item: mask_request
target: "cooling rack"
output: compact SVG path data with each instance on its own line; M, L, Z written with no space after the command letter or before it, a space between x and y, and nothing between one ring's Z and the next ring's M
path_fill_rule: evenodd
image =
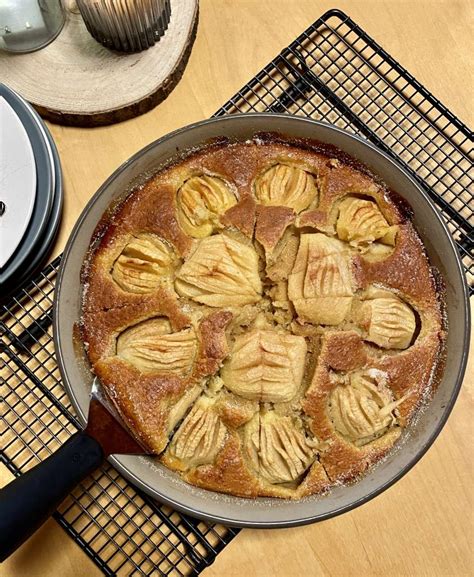
M474 294L473 223L474 202L472 197L473 183L472 132L344 13L332 9L322 16L224 105L215 115L254 111L288 112L326 121L365 137L383 150L408 170L441 210L457 244L470 285L470 293ZM53 516L56 520L106 575L168 575L179 576L196 575L212 563L218 554L237 534L238 530L197 521L159 504L131 485L108 464L76 488ZM0 365L2 389L4 440L0 459L14 475L19 475L57 449L79 426L61 383L58 367L55 362L51 328L53 292L60 256L0 306Z

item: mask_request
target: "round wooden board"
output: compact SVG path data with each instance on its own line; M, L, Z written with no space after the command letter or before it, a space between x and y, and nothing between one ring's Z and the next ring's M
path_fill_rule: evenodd
M156 45L143 52L130 54L114 52L103 47L89 34L74 2L66 2L66 20L63 30L53 42L42 50L26 54L15 54L0 51L0 81L4 81L32 104L44 118L60 124L89 127L109 124L122 121L145 113L167 97L181 78L192 48L196 33L198 20L198 0L170 0L171 16L168 29Z

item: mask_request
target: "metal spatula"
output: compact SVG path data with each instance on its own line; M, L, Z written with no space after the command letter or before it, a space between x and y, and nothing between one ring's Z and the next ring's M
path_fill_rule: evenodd
M99 467L105 458L112 454L149 454L128 431L122 423L107 397L103 394L99 381L95 379L92 386L87 426L84 431L76 433L58 450L53 455L0 490L0 561L4 560L12 553L43 524L78 483Z

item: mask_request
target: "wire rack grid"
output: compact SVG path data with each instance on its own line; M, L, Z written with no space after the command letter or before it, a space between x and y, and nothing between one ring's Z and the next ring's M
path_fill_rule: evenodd
M216 525L210 525L179 514L151 499L145 494L133 487L111 466L107 465L78 486L53 516L107 575L196 575L212 562L220 550L237 534L236 530ZM59 256L33 281L26 286L7 304L2 306L0 362L4 391L2 415L6 437L2 445L1 459L14 475L20 474L51 454L80 427L60 381L59 369L55 363L51 329L54 283L60 260Z
M463 124L347 16L338 10L331 10L320 18L223 106L215 115L253 111L288 112L326 121L358 134L374 143L404 166L440 208L456 241L473 294L474 264L473 260L472 133ZM180 514L154 501L130 484L110 466L106 465L76 488L53 516L106 575L196 575L212 563L217 555L237 534L238 530L205 523ZM14 475L19 475L56 450L79 426L60 380L51 333L53 292L60 256L4 303L0 311L0 363L3 408L1 412L5 440L2 444L1 460Z
M457 244L468 280L470 295L474 294L474 202L473 133L355 23L340 10L330 10L299 37L240 91L223 106L218 115L240 112L258 111L285 112L301 115L330 123L361 136L373 143L404 167L440 209Z

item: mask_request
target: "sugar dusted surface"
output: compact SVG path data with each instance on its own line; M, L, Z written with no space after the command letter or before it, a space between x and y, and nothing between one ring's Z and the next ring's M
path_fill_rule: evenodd
M380 350L362 340L362 329L349 320L339 327L323 326L314 328L314 337L318 343L312 358L313 373L306 375L291 408L268 405L259 410L293 411L298 418L303 409L313 422L311 429L304 421L304 435L326 442L315 457L318 467L300 478L294 487L270 485L262 480L244 455L245 425L233 429L231 414L238 414L241 409L235 399L229 401L226 425L240 442L240 449L216 463L197 468L199 486L213 488L204 492L207 498L236 502L235 496L226 497L216 491L235 493L238 484L258 498L258 505L273 506L275 497L308 500L323 498L333 488L356 481L367 469L371 471L400 450L436 388L437 360L441 355L446 329L436 292L434 278L423 247L405 211L393 202L394 194L364 168L333 149L303 141L292 143L263 134L243 143L223 141L183 151L170 163L150 172L100 224L93 238L83 269L83 314L81 319L83 342L94 368L128 425L145 441L160 452L167 467L179 470L187 465L173 460L166 448L168 437L177 433L181 421L175 424L171 433L166 430L167 411L193 386L200 386L213 403L229 390L211 392L207 384L210 377L219 372L231 350L236 333L248 330L248 325L236 326L234 320L211 323L208 329L201 322L217 311L174 293L173 279L150 294L126 294L112 283L109 272L131 233L145 231L160 236L173 247L179 264L187 260L199 240L187 238L178 225L175 196L181 183L196 173L219 176L237 193L239 202L255 196L255 177L276 163L281 162L318 175L319 199L305 212L318 214L317 224L304 224L304 231L336 235L331 219L338 202L347 194L367 195L375 201L390 224L399 226L396 247L383 261L369 261L353 247L350 251L358 277L353 279L355 298L364 298L365 291L371 286L391 291L409 304L419 317L421 332L406 352L413 363L427 363L426 359L435 359L425 371L426 378L411 395L412 400L401 407L406 424L401 439L386 441L383 436L361 447L355 447L336 432L327 415L326 404L329 392L337 383L330 371L327 380L323 369L330 361L330 350L322 354L321 343L334 332L357 330L366 361L365 368L371 378L386 382L398 375L399 396L403 396L403 361L397 362L397 352ZM157 316L167 317L176 331L188 326L198 327L200 351L191 374L178 378L144 374L117 358L115 347L116 336L130 326ZM255 239L250 225L255 226L255 202L246 207L248 222L241 230L242 222L226 225L227 232L240 242L253 244L263 264L276 260L280 245L262 247ZM276 330L293 331L292 325L282 320L265 292L250 323L267 322ZM203 488L194 489L176 474L156 465L151 459L141 457L140 461L186 490L202 495ZM296 214L281 234L300 234ZM329 469L326 457L337 449L339 456ZM234 477L224 477L229 462L236 466ZM235 320L240 311L229 306L226 311ZM220 487L216 480L221 477L226 479Z

